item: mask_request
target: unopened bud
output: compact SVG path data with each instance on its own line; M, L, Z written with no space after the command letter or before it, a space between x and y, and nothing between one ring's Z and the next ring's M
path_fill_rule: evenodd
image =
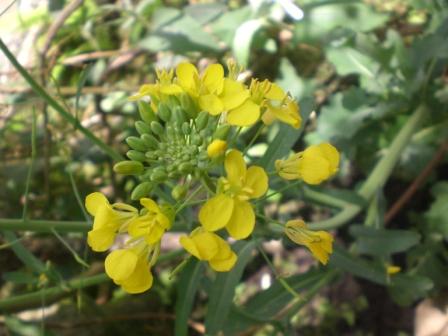
M152 121L150 125L153 132L159 136L163 136L164 132L164 128L163 127L160 123L156 121Z
M147 148L146 147L146 146L142 140L134 136L131 136L126 139L127 144L133 149L138 151L145 152Z
M199 131L205 128L208 122L209 118L209 113L205 111L201 111L203 112L200 112L197 118L195 119L196 129Z
M116 173L124 175L138 175L142 173L144 169L144 167L142 163L137 161L131 161L127 160L129 161L122 161L114 165L113 169Z
M177 201L184 198L186 196L188 189L185 185L178 185L174 187L171 192L172 197Z
M216 158L224 154L227 148L227 144L226 141L221 140L217 139L208 145L207 150L208 157L212 158Z
M213 139L218 139L225 140L227 137L230 130L230 125L223 125L216 130L213 135Z
M138 200L144 197L147 197L151 191L153 187L153 184L150 182L143 182L136 186L132 192L131 197L132 200Z
M141 140L143 141L146 146L152 149L156 149L159 147L159 143L155 137L149 134L145 134L141 136Z
M158 115L163 121L167 122L170 120L171 116L171 111L169 107L166 104L160 103L158 107Z
M139 101L138 102L138 108L141 119L148 124L149 124L153 121L157 120L157 117L153 111L149 103L141 100Z
M143 162L147 159L146 158L145 154L139 151L133 150L131 150L126 153L127 156L130 160Z
M151 132L151 130L148 124L142 121L139 121L135 122L135 127L137 131L140 135L147 134Z

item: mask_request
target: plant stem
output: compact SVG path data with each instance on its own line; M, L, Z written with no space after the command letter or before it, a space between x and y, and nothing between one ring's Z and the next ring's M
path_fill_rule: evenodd
M0 229L6 230L21 231L46 232L52 232L52 230L56 230L58 232L88 232L91 228L91 224L87 222L77 221L63 221L41 220L32 220L10 219L0 218Z
M117 161L121 161L125 159L117 152L98 138L89 130L81 125L77 119L68 112L53 98L46 92L46 90L35 81L28 72L17 60L0 37L0 49L16 69L28 83L34 91L62 116L65 120L71 124L87 137L91 141L103 150L108 155L113 159Z

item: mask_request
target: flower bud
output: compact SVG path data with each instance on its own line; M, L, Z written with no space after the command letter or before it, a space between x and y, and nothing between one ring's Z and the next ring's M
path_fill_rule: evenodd
M230 125L223 125L216 130L213 135L213 139L218 139L225 140L227 137L230 130Z
M153 121L157 120L157 117L153 111L149 103L141 100L139 101L138 102L138 108L141 119L148 124L149 124Z
M208 122L209 118L209 113L205 111L201 111L198 116L195 120L196 129L199 131L205 128Z
M158 115L163 121L167 122L170 120L171 116L171 111L169 107L165 104L161 103L158 107Z
M126 160L128 161L122 161L114 165L113 169L116 173L124 175L138 175L142 173L144 169L143 164L140 162L136 161L132 161Z
M188 189L185 185L178 185L174 187L171 192L172 197L177 201L184 198L186 196Z
M146 157L145 154L139 151L133 150L131 150L126 153L128 154L126 154L129 159L133 161L138 161L142 162L146 161Z
M131 199L134 200L138 200L145 197L148 197L153 187L153 184L150 182L145 182L138 184L133 190L131 195Z
M141 136L141 140L143 141L145 145L152 149L156 149L159 147L159 143L155 137L149 134L145 134Z
M164 128L163 127L160 123L156 121L152 121L150 125L153 132L159 136L163 136L164 132Z
M214 140L213 142L208 145L207 150L208 157L213 158L211 159L216 158L224 154L227 148L227 144L225 141L221 140L217 139L219 140Z
M142 140L134 136L131 136L126 139L127 144L133 149L139 151L144 152L148 149L147 148L146 146Z
M137 131L140 135L147 134L151 132L149 125L142 121L138 121L136 122L135 123L135 127Z
M187 174L191 172L193 170L193 166L192 164L188 162L185 162L179 165L179 170L183 173Z
M168 178L167 174L163 169L156 169L151 173L150 177L151 181L160 182L162 182Z
M184 122L182 125L182 131L184 135L189 135L191 131L190 126L188 123L189 122Z

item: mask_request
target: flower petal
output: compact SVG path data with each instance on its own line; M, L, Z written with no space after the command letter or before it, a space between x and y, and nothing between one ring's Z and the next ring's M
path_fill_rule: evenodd
M237 81L226 78L224 81L224 88L221 96L220 97L224 105L224 109L227 110L235 109L242 104L248 99L250 95L249 90L246 89L243 84Z
M106 197L101 193L97 192L93 192L86 197L85 201L85 205L88 212L93 216L95 216L99 208L110 204Z
M236 108L229 111L227 117L227 121L230 125L243 126L249 126L255 123L259 119L260 113L260 106L256 104L251 100L247 99L243 104Z
M225 160L225 169L227 176L228 181L229 180L230 184L234 185L241 186L246 177L246 164L243 157L241 152L237 150L232 150L227 153Z
M262 167L256 166L252 166L248 168L246 175L246 180L245 187L248 187L254 191L251 195L251 198L256 198L260 197L265 194L268 189L268 177L265 171Z
M219 94L222 92L224 83L224 70L221 64L210 64L206 69L203 75L202 80L203 84L206 88L209 93Z
M226 226L226 228L230 236L235 239L243 239L248 237L252 232L254 228L255 222L255 215L252 206L249 202L245 201L235 201L235 203L233 211L232 216Z
M284 90L278 85L274 83L272 83L268 91L266 92L265 97L265 98L273 100L282 100L285 98L286 94Z
M88 245L92 248L92 250L97 252L101 252L105 251L111 247L114 241L115 237L115 231L107 227L98 229L92 230L88 232L87 241Z
M122 281L116 281L127 293L134 294L141 293L151 288L153 281L153 277L150 271L148 263L143 259L139 259L132 274L126 279Z
M206 111L212 115L217 115L223 112L224 110L224 106L221 100L215 95L211 94L206 94L208 95L201 95L199 98L199 105L202 110Z
M333 174L337 172L339 165L340 158L340 154L339 153L335 147L328 143L323 143L318 145L319 148L322 152L325 157L328 161L330 165L330 170L331 174Z
M199 215L199 220L205 230L210 231L215 231L225 227L229 220L232 215L234 204L233 199L223 194L218 194L218 195L208 200L200 210Z
M140 201L141 205L145 207L148 211L156 213L158 213L160 212L160 208L159 207L155 201L149 198L141 198Z
M189 63L181 63L176 67L176 72L177 78L179 85L188 91L197 91L197 87L196 86L197 80L199 77L198 72L196 68L193 64Z
M136 254L130 250L124 249L114 251L108 255L105 261L105 270L108 276L115 281L122 281L128 278L134 271L137 264L138 258L137 254Z
M183 236L180 239L180 244L191 254L200 260L209 260L213 258L217 254L218 250L218 244L215 238L215 234L208 232L204 231L193 235L191 237Z
M225 259L213 259L209 261L209 263L212 268L213 269L218 272L226 272L232 269L234 266L237 260L237 258L236 254L232 251L230 251L231 253L229 257Z

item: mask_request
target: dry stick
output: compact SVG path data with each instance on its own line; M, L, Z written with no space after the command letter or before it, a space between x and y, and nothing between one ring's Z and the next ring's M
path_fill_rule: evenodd
M405 192L392 206L387 212L384 220L385 224L389 223L397 214L402 208L412 197L433 170L444 157L445 152L448 151L448 141L446 141L441 144L439 148L433 157L428 163L411 185L409 186Z

